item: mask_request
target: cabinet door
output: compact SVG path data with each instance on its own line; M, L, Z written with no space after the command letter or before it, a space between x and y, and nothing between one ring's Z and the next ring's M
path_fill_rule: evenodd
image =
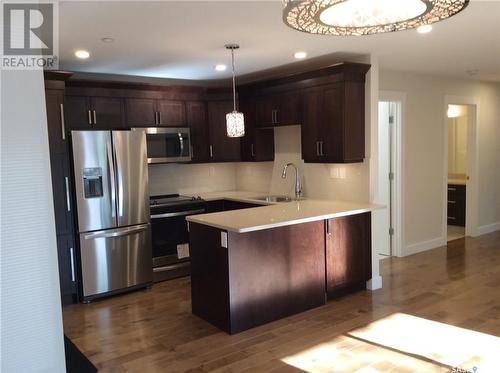
M65 115L69 129L92 129L92 114L91 112L89 98L85 96L65 96Z
M72 234L73 230L73 219L71 191L71 182L68 155L67 153L61 153L59 154L52 154L50 159L51 165L51 173L53 196L55 218L56 232L58 235L65 234Z
M320 150L321 130L324 119L324 96L322 88L310 88L312 89L307 89L302 92L302 116L301 135L302 157L305 162L321 162Z
M362 289L366 287L366 282L371 276L371 213L363 213L339 218L331 219L326 221L326 262L327 274L326 278L327 292L330 298L352 291Z
M211 151L211 160L216 162L241 161L240 146L240 138L230 138L227 136L226 123L226 114L233 110L232 101L212 101L208 103L209 128L209 132Z
M251 203L237 201L229 200L224 200L224 211L229 211L243 209L258 207L262 207L262 205Z
M342 163L345 161L343 155L345 137L344 130L344 93L343 84L329 86L324 88L323 95L323 104L321 120L321 129L320 140L322 141L320 149L322 158L324 162L335 162Z
M301 124L300 111L300 92L296 91L287 92L280 95L275 99L280 101L279 102L277 113L275 114L275 118L278 125L297 125Z
M190 128L192 152L192 162L206 162L210 161L209 140L209 129L207 115L207 106L205 102L199 101L192 101L190 102L186 102L187 123Z
M90 105L93 112L93 126L96 129L121 129L125 128L123 100L122 98L112 97L91 97L90 101L91 105Z
M48 89L46 92L46 106L48 131L50 150L51 154L58 154L67 152L67 132L65 124L64 111L64 94L62 90L54 90Z
M248 99L240 102L240 110L243 112L245 120L245 135L242 139L241 144L241 156L243 161L251 162L254 161L274 161L274 128L258 128L255 124L255 101Z
M276 124L276 112L277 114L279 104L275 95L266 95L266 96L257 97L255 105L255 127L263 127L272 126Z
M126 125L129 127L145 127L156 126L156 104L154 99L149 99L127 98L125 101Z
M159 125L164 126L171 127L186 126L186 110L184 101L162 100L157 100L157 109L159 117L158 119Z
M58 262L61 297L62 304L68 304L76 302L76 266L75 249L73 236L69 235L57 236L57 244Z

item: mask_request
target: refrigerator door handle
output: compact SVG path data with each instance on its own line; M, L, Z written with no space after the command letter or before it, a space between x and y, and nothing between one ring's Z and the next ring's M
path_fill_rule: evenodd
M149 224L143 224L137 226L120 228L94 232L88 233L83 235L83 238L86 240L98 238L112 238L126 236L131 234L135 234L146 230L149 228Z
M109 141L106 145L107 149L106 149L108 161L109 169L110 188L111 198L111 215L112 217L116 217L116 194L115 187L116 189L115 178L115 173L113 157L112 150L112 146L110 142Z

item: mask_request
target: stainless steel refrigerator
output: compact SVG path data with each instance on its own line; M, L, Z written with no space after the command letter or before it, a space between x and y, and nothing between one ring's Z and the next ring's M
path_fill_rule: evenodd
M146 136L144 130L130 131L71 131L72 142L80 251L80 256L83 302L89 301L95 298L149 285L152 281L152 258L146 142Z

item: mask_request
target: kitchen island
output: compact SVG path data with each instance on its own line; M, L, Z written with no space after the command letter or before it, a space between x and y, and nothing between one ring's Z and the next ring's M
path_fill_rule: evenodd
M303 200L246 209L198 215L188 217L190 233L192 312L230 334L235 333L325 304L327 300L344 293L365 288L365 282L371 278L371 211L382 207L376 205L335 201Z

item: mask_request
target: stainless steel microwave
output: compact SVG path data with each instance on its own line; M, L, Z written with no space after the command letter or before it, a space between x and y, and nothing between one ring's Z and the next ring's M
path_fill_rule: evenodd
M154 127L150 128L137 128L137 130L145 130L146 134L148 164L163 163L171 163L190 162L192 159L190 129L186 127L176 128L163 128Z

